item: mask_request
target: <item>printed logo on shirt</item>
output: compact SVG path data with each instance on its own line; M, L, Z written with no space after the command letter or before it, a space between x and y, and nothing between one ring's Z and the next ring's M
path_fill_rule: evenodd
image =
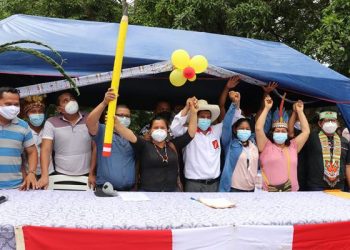
M216 140L212 141L212 142L214 149L218 149L219 147L219 145L218 140Z

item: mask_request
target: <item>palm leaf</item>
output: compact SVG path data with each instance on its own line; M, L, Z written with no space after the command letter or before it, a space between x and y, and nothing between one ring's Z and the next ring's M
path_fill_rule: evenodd
M68 76L65 72L62 66L55 61L55 60L41 52L37 50L28 48L18 47L20 46L15 46L16 44L25 43L29 43L39 45L47 48L51 51L57 56L58 56L61 61L61 65L64 61L59 53L55 50L49 46L40 42L29 40L18 40L20 41L16 41L0 45L0 53L11 52L9 51L16 52L21 52L33 55L44 60L46 62L51 65L56 69L57 69L76 91L79 96L80 94L79 89L71 77Z

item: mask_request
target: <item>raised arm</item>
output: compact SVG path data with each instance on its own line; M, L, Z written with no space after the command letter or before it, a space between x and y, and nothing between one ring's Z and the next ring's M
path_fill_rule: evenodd
M137 137L133 132L133 131L126 127L122 125L117 117L115 117L115 120L114 127L117 133L121 136L127 140L132 143L136 143L137 141Z
M226 114L225 115L223 122L223 126L221 138L222 143L224 148L226 148L229 144L232 137L232 125L235 121L239 119L239 116L241 116L241 112L239 108L240 104L240 92L230 91L229 94L230 99L232 102Z
M114 92L113 88L109 88L107 92L105 93L104 100L92 110L88 116L86 121L86 125L90 134L94 136L95 135L98 133L98 126L99 120L105 108L108 106L109 102L115 100L116 96Z
M256 118L256 122L257 120L261 114L263 110L265 105L264 102L266 101L264 101L266 96L269 96L272 91L278 87L278 83L274 82L269 82L268 85L264 86L262 86L263 91L264 91L262 100L260 108L258 112L257 113Z
M192 97L187 99L185 107L175 116L171 124L170 128L174 136L174 137L178 137L184 134L187 130L188 129L185 125L187 118L188 114L190 111L190 102L197 102L197 98L196 97Z
M309 124L303 110L304 110L304 106L303 102L299 100L298 102L293 105L295 105L295 109L299 118L300 123L301 127L301 132L295 139L295 141L297 145L297 151L300 152L307 140L310 134L310 131Z
M295 133L294 126L296 121L297 115L296 110L294 110L294 106L293 104L293 109L292 113L288 122L288 135L290 138L294 138L295 137Z
M220 95L219 100L220 114L218 120L218 122L220 122L224 119L226 111L225 110L225 106L228 94L230 90L231 89L235 88L239 83L240 82L240 78L237 74L236 76L230 78L226 84Z
M197 130L197 118L198 108L197 101L198 100L194 99L189 102L190 110L190 115L188 129L188 133L193 139L195 135Z
M272 107L273 103L273 101L270 96L266 96L264 100L264 107L261 113L256 122L255 127L256 139L259 152L262 152L268 140L264 131L264 126L266 119L267 115L269 111Z

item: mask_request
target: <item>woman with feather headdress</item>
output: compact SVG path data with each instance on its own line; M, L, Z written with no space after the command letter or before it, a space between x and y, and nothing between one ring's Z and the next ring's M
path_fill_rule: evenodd
M298 136L291 140L288 137L288 116L283 107L285 97L284 93L279 109L274 112L273 117L272 129L269 135L266 135L264 131L264 126L268 113L272 107L273 102L270 96L266 96L264 100L264 108L256 123L255 128L257 145L260 153L260 158L263 180L263 188L267 191L298 191L299 188L297 176L297 163L298 153L302 148L310 135L310 130L308 122L303 110L304 106L302 101L294 102L293 109L297 112L301 125L301 132Z

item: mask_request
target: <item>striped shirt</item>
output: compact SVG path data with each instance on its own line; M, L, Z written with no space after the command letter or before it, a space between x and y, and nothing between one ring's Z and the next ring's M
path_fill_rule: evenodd
M25 148L32 146L34 143L32 134L28 124L24 121L18 118L14 118L8 125L0 126L0 189L16 188L22 183L23 177L21 171L21 165L22 161L21 154Z

